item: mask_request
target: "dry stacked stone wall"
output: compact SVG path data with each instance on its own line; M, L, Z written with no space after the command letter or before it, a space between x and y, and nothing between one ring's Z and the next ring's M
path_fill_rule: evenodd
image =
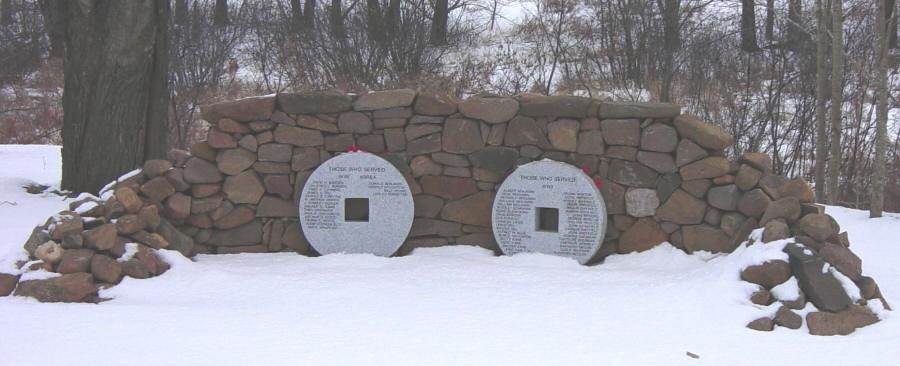
M801 178L789 180L772 173L771 159L764 153L748 153L730 162L723 153L733 140L724 130L681 113L677 105L661 103L623 103L568 96L521 95L514 97L479 95L461 101L445 95L403 89L372 92L357 96L337 92L284 93L204 106L201 115L211 126L206 140L191 147L190 151L172 150L166 160L149 160L140 169L123 177L96 196L84 197L34 230L25 247L32 261L21 264L24 270L45 270L60 273L62 277L18 282L17 276L0 275L0 296L13 292L45 301L96 301L97 288L118 283L123 276L145 278L163 273L169 267L155 254L157 249L174 249L185 255L291 251L314 255L298 224L298 201L305 181L318 165L343 151L359 149L384 157L404 175L414 196L415 218L410 234L398 253L402 256L416 248L449 245L478 245L499 252L491 230L491 208L496 188L516 166L540 159L563 161L582 168L600 184L608 215L606 239L593 262L613 254L647 250L666 241L685 251L731 252L757 228L763 228L763 243L796 236L798 243L786 247L791 262L777 261L745 270L741 278L761 286L750 302L766 306L775 302L768 290L794 276L806 296L786 305L778 319L764 318L748 326L764 330L783 324L797 325L790 309L802 308L809 300L822 311L806 318L815 334L843 334L878 319L851 299L824 266L832 266L856 283L865 300L883 299L873 279L862 275L861 260L849 250L849 238L815 200L809 185Z

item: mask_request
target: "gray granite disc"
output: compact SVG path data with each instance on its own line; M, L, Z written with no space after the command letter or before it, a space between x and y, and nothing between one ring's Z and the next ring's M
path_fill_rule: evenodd
M375 155L364 152L342 154L332 158L319 166L308 179L302 191L299 209L299 219L302 230L309 242L320 254L343 253L367 253L383 256L390 256L403 244L411 228L414 216L414 204L408 184L399 171L387 161Z
M583 264L590 260L602 244L605 233L607 215L602 195L591 178L575 166L545 159L520 166L503 182L493 203L492 218L493 233L503 253L510 255L522 252L536 252L573 258Z

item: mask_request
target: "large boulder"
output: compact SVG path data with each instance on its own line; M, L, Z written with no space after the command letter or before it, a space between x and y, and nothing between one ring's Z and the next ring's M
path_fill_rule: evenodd
M707 200L711 206L725 211L732 211L736 210L741 196L741 192L736 185L731 184L727 185L714 187L708 191Z
M32 297L41 302L79 302L91 300L97 293L98 289L94 283L92 274L87 273L72 273L53 278L40 280L30 280L20 282L14 293L17 296L25 296Z
M826 261L831 264L837 269L852 280L857 281L862 277L862 268L861 259L847 248L839 244L825 243L819 251L819 255Z
M275 108L276 96L260 96L246 98L233 101L201 106L201 115L203 119L211 123L216 123L219 119L226 118L247 122L247 121L266 120L270 118Z
M484 142L479 124L475 121L467 119L462 119L450 118L444 124L441 141L443 150L450 153L467 154L472 153L484 147Z
M761 264L748 266L742 270L740 276L742 280L760 285L767 289L770 289L788 280L791 276L791 268L788 262L781 260L770 260Z
M835 221L829 216L825 214L810 214L803 216L797 224L798 230L818 241L826 241L838 234L839 228L835 226Z
M699 179L714 178L727 174L730 169L730 164L726 158L715 156L713 157L708 157L703 159L686 165L681 168L680 172L682 179L686 181Z
M641 150L668 153L675 151L679 142L676 130L667 124L660 123L656 123L642 129L640 144Z
M474 96L467 99L458 105L459 111L465 116L470 118L482 120L488 123L493 124L501 123L509 121L514 118L519 110L519 102L512 98L483 96Z
M81 272L89 272L92 258L95 252L90 249L69 249L71 250L66 250L55 271L62 274L78 273Z
M764 225L770 221L776 219L784 219L790 222L794 222L799 218L801 211L800 203L795 197L787 197L775 201L769 204L765 212L760 220L760 224Z
M720 229L706 224L699 225L688 225L682 227L682 233L684 246L689 252L706 251L714 253L731 252L735 249L732 239Z
M531 117L550 117L573 118L585 118L591 115L593 104L591 99L582 97L570 96L548 96L536 94L524 94L519 97L520 109L518 114Z
M706 210L706 203L680 189L675 191L663 205L656 211L656 217L661 221L668 221L673 223L685 225L696 224L700 224L703 220Z
M801 289L806 296L820 311L837 312L845 309L851 304L851 300L840 283L829 271L825 270L826 262L819 256L814 254L811 250L796 244L788 244L784 250L789 254L791 270L796 277Z
M806 319L810 334L815 335L827 336L836 335L849 335L858 328L870 325L879 321L879 318L867 307L859 305L851 304L844 310L836 313L816 311L807 314Z
M624 160L615 159L609 164L608 177L609 179L620 184L631 187L650 188L655 188L658 180L659 174L655 171L639 163Z
M607 119L601 121L601 130L607 145L639 146L641 136L640 121L636 119Z

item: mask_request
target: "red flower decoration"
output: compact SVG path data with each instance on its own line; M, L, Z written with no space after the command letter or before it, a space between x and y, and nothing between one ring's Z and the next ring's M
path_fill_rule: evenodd
M352 145L346 149L345 152L359 152L361 151L358 146L354 145Z
M589 174L589 168L586 166L582 166L581 169L581 171L585 173L585 174Z
M603 181L599 178L594 178L594 183L597 188L600 189L603 187Z

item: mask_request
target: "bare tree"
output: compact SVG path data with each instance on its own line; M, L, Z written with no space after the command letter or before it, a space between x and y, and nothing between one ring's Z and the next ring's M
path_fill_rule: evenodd
M227 0L215 0L214 22L217 27L223 27L229 24L228 7Z
M164 157L166 152L168 80L167 27L170 11L169 0L100 1L69 2L65 17L67 21L65 67L63 146L62 151L63 167L62 188L77 192L97 192L104 184L149 159Z
M776 15L775 4L775 0L766 0L766 8L765 31L766 41L770 43L775 43L775 38L774 34L775 32L775 19ZM751 6L752 7L753 0L750 0ZM754 28L755 30L755 23Z
M432 23L432 32L431 43L434 45L447 45L447 30L449 14L449 9L448 0L435 0Z
M755 7L754 0L742 0L741 25L741 41L742 49L746 52L757 52L760 50L757 39L756 32L756 21L754 5ZM769 19L775 19L767 16L766 32L768 37L771 36L769 32ZM772 22L772 26L774 27L774 22Z
M660 101L667 102L673 101L672 96L672 87L675 77L675 55L682 46L681 32L680 28L681 20L680 12L681 4L681 0L657 0L659 8L662 12L663 18L664 43L661 75Z
M344 22L344 17L342 0L332 0L329 10L329 20L331 32L333 37L338 40L342 40L346 39L346 30Z
M174 23L177 25L183 25L188 22L189 11L188 0L175 0L174 13Z
M886 25L886 19L890 16L887 10L888 0L877 0L878 6L875 25L877 41L875 47L878 53L878 61L876 73L876 88L877 102L876 121L874 174L872 178L872 185L870 195L870 217L881 217L884 204L884 191L886 168L886 152L888 141L887 137L888 91L887 87L888 41Z
M0 0L0 26L7 26L13 23L12 8L13 10L12 4L12 0Z
M826 189L826 164L828 152L828 139L826 123L827 95L827 69L828 27L825 14L827 10L823 4L823 0L816 0L817 33L816 52L816 139L815 162L815 185L816 197L819 202L824 202Z
M829 161L829 170L827 198L827 203L832 205L837 203L840 198L839 178L841 174L841 149L842 119L844 51L843 46L843 0L832 0L832 27L831 31L832 39L832 64L831 87L831 110L830 117L831 135Z
M307 30L310 31L314 28L315 24L316 4L316 0L306 0L304 4L304 10L303 8L304 18L304 25Z

